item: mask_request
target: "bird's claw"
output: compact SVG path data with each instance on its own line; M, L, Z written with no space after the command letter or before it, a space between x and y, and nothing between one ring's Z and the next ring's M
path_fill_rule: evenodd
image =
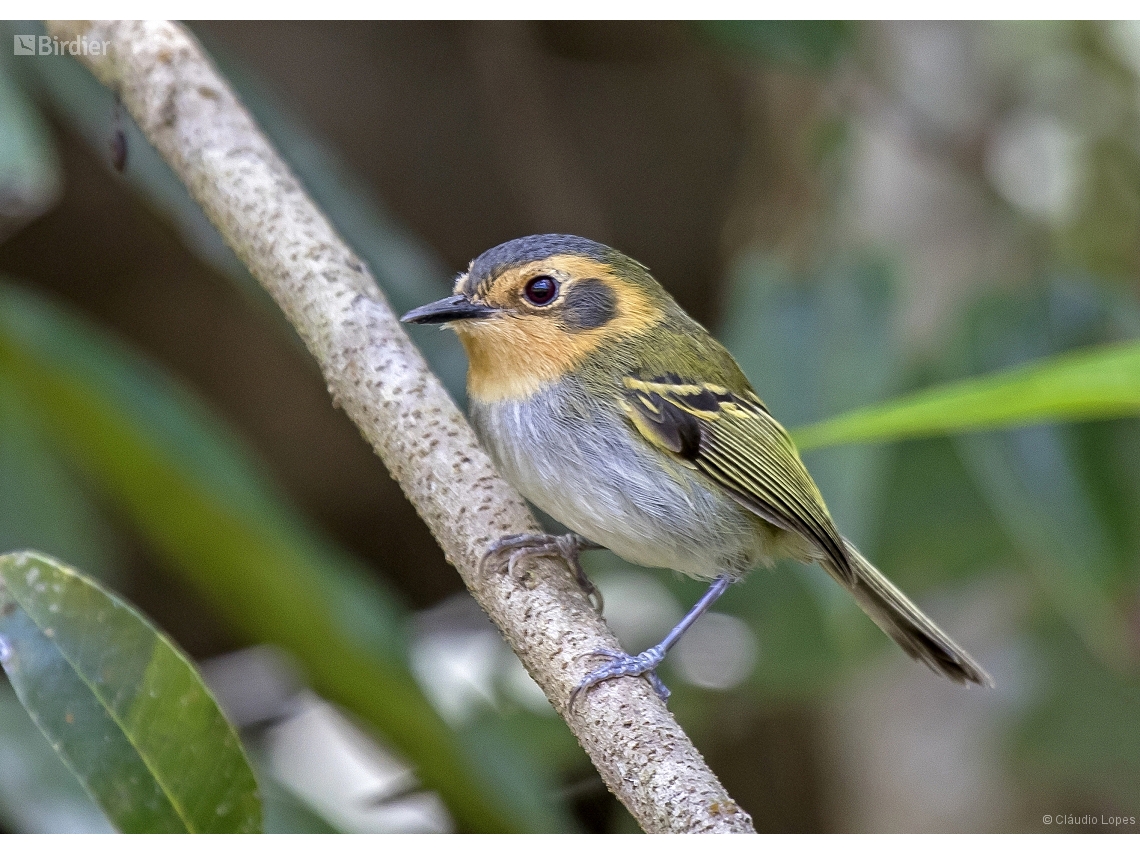
M608 660L605 664L587 674L570 695L568 705L571 712L580 695L599 683L622 676L644 676L663 703L667 701L671 693L656 673L656 669L664 659L665 652L658 647L653 647L635 656L620 651L600 650L585 655L597 656Z
M517 562L526 557L547 556L564 558L573 573L575 580L586 595L593 608L600 614L603 609L604 603L601 593L585 573L578 558L581 550L601 548L596 544L575 533L560 535L526 533L502 538L492 543L480 561L480 571L486 573L492 563L501 564L504 556L508 553L507 570L514 577Z

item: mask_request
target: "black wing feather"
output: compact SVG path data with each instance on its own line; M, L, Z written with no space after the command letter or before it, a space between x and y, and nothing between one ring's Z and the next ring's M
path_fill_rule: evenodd
M769 523L785 530L798 532L824 552L835 572L847 581L853 577L848 554L814 482L806 471L789 436L753 393L737 394L714 384L687 383L671 376L648 380L632 377L626 379L625 409L643 436L658 446L674 454L727 490L739 503Z

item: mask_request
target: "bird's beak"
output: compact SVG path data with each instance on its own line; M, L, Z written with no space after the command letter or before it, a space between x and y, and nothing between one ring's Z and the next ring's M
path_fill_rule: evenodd
M455 321L485 318L498 314L498 309L479 303L473 302L464 294L456 294L409 311L400 320L405 323L428 324L442 324Z

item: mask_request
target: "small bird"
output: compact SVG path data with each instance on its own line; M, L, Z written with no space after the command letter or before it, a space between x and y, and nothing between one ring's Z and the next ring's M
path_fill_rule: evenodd
M992 685L986 672L841 536L788 434L770 413L728 351L682 310L643 265L606 245L571 235L537 235L508 241L482 254L458 277L453 295L406 313L403 322L442 325L457 332L469 359L467 382L472 425L499 470L525 498L571 530L568 535L522 534L493 543L484 560L508 559L511 568L522 555L562 554L586 592L601 602L578 560L581 549L606 548L634 564L671 569L713 583L707 592L661 643L636 656L613 650L595 651L602 663L578 684L569 703L598 682L624 676L644 676L664 701L670 695L655 670L678 639L726 589L753 568L784 558L819 564L852 595L865 613L911 656L956 682Z

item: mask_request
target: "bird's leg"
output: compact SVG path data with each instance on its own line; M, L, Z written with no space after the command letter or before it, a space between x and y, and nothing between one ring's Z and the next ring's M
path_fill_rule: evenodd
M598 613L602 612L604 602L600 592L582 568L579 558L580 551L591 549L602 549L603 547L575 533L560 535L526 533L502 538L494 542L481 559L480 566L485 573L490 563L501 563L504 555L509 554L507 565L508 572L513 574L518 560L530 556L547 556L562 557L571 569L578 584Z
M570 694L569 706L571 711L580 694L601 682L621 676L644 676L661 699L667 702L670 692L657 675L656 670L668 652L705 611L725 592L734 579L726 575L717 579L695 605L659 644L635 656L618 651L600 650L592 654L608 660L606 664L589 673Z

